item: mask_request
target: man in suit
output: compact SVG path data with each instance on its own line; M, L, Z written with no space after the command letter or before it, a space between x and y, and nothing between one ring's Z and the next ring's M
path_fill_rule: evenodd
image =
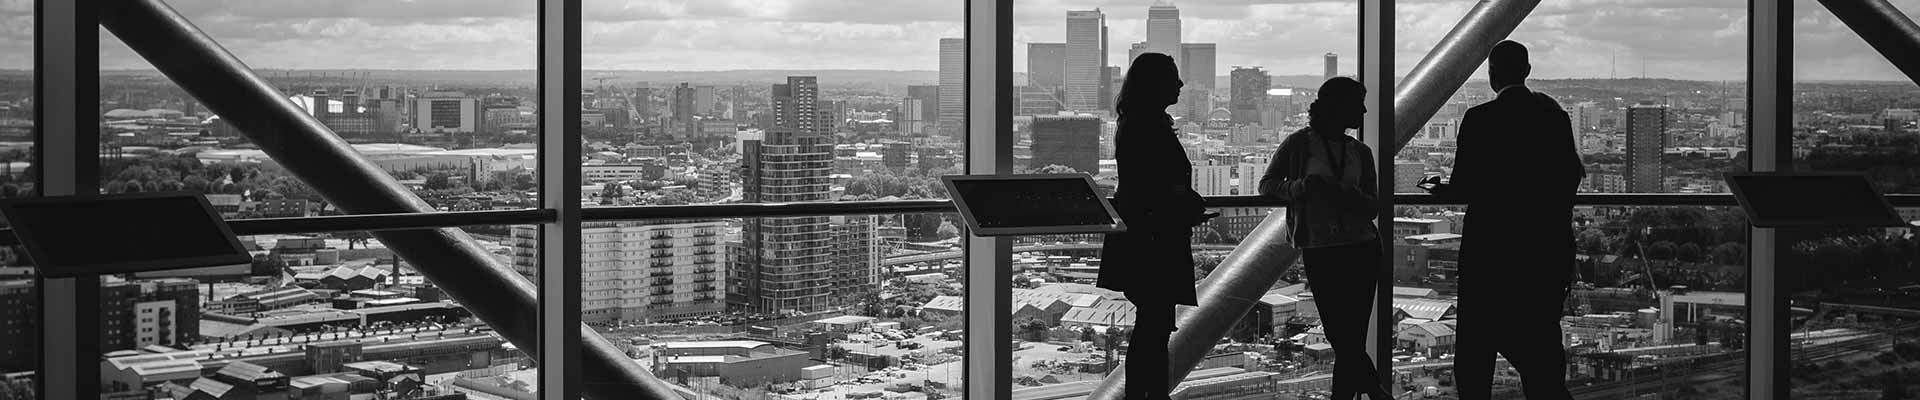
M1436 196L1465 203L1468 210L1460 256L1459 301L1455 366L1456 383L1461 400L1489 399L1496 353L1504 356L1521 375L1524 394L1528 400L1572 399L1565 385L1566 355L1561 345L1560 317L1572 278L1574 241L1569 228L1575 191L1585 174L1574 140L1568 114L1549 96L1529 90L1524 81L1530 71L1526 48L1516 41L1503 41L1494 46L1488 58L1489 83L1498 94L1495 99L1468 110L1461 124L1451 179L1443 185L1436 176L1423 183Z

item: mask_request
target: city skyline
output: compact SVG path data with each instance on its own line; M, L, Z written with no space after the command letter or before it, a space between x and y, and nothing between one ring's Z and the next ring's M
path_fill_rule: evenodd
M931 70L938 67L938 38L961 35L961 7L878 8L843 2L771 2L760 8L734 4L587 1L583 58L588 69L699 71L753 68ZM532 69L534 62L533 2L500 0L485 4L421 1L375 8L370 1L319 5L279 1L238 5L213 0L175 1L171 4L257 69L414 69L493 70ZM1595 78L1647 76L1694 80L1732 80L1744 77L1745 2L1701 1L1663 7L1615 7L1640 0L1544 4L1512 36L1533 45L1536 57L1561 60L1536 66L1540 78ZM1321 53L1352 54L1354 48L1327 48L1326 43L1355 41L1357 5L1349 1L1309 1L1248 5L1221 5L1208 2L1174 2L1182 10L1182 41L1220 43L1217 77L1234 65L1260 65L1279 75L1318 74ZM1803 80L1894 80L1904 77L1819 6L1800 4L1796 28L1797 71ZM1024 1L1016 10L1015 44L1063 41L1065 10L1100 8L1107 14L1114 44L1145 41L1147 1L1065 3ZM1416 1L1400 3L1396 71L1408 71L1472 4ZM0 53L31 54L32 8L21 2L0 2ZM148 68L110 34L102 34L101 67L107 70ZM0 60L0 68L30 68L28 57ZM1920 9L1920 0L1895 2L1906 10ZM1353 57L1342 57L1341 71L1354 71ZM1109 64L1122 65L1121 57L1109 52ZM1016 50L1015 65L1023 64L1025 55Z

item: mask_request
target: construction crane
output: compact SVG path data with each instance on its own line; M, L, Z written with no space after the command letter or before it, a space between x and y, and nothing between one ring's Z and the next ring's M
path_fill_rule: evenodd
M596 80L597 86L597 91L604 91L605 88L604 81L618 79L613 77L607 76L598 76L590 79Z

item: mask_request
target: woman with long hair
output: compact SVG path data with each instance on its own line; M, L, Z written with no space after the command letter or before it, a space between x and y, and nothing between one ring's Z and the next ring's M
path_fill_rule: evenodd
M1206 215L1201 196L1191 188L1191 167L1166 108L1176 103L1182 85L1173 59L1163 53L1144 53L1132 62L1115 104L1119 122L1115 140L1115 155L1119 186L1114 194L1115 204L1129 231L1107 235L1103 245L1098 287L1119 291L1138 308L1127 354L1125 400L1169 400L1168 339L1174 328L1174 305L1196 305L1190 242L1191 228L1205 220Z
M1288 240L1302 251L1310 289L1314 295L1327 339L1336 356L1331 400L1351 400L1362 393L1375 400L1393 398L1381 384L1380 376L1366 350L1373 296L1379 282L1382 245L1375 223L1377 176L1371 151L1365 143L1346 134L1347 129L1360 129L1366 110L1364 105L1365 87L1351 78L1337 77L1324 82L1309 109L1309 126L1289 135L1274 154L1259 186L1261 194L1287 202Z

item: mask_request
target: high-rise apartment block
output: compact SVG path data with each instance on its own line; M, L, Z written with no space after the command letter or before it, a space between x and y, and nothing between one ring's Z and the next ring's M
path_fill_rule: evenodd
M726 222L711 220L671 220L642 222L593 222L583 224L581 231L582 250L581 265L581 319L589 322L674 320L721 313L726 310L722 286L725 279L724 258ZM513 261L516 270L532 279L538 278L538 228L534 226L515 226L512 230L515 249Z
M771 217L747 219L740 241L729 244L728 301L734 308L756 312L816 311L854 299L849 293L836 291L833 280L848 274L840 269L858 267L838 265L833 245L834 235L829 217ZM831 202L830 177L834 160L830 121L821 114L817 80L813 77L789 77L786 84L773 85L771 92L772 124L761 140L744 140L742 165L743 199L747 202Z
M1191 182L1193 189L1203 196L1229 196L1233 194L1234 187L1232 183L1234 170L1234 166L1220 164L1208 159L1208 161L1191 166Z
M1627 151L1625 159L1626 191L1637 193L1664 191L1663 175L1664 163L1662 159L1665 147L1666 129L1669 123L1668 107L1664 105L1641 103L1629 107L1625 115Z

